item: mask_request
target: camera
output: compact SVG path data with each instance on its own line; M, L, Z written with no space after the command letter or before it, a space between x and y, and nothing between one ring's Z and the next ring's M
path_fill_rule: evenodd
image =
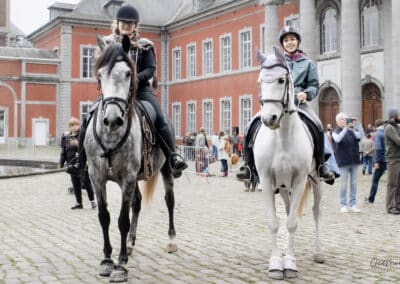
M346 124L350 124L353 123L353 118L346 118Z

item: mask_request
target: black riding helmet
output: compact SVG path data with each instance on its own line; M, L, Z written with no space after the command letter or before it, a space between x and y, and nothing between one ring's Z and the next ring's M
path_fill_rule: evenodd
M138 23L140 19L139 16L137 9L132 6L128 4L121 7L118 11L116 17L117 20L126 21L130 21Z
M300 34L294 27L290 26L284 26L286 27L282 28L279 34L279 41L282 46L283 46L283 39L286 35L290 34L294 34L299 42L300 45L301 41L301 36Z

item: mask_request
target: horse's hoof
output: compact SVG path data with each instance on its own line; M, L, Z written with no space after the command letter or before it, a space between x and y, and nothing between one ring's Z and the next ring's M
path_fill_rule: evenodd
M109 282L112 283L126 282L128 279L128 271L124 266L120 265L115 265L110 275Z
M269 277L272 279L278 280L282 280L284 279L283 272L284 271L273 270L275 271L269 271Z
M167 252L169 253L173 253L177 251L178 249L176 244L170 243L167 245Z
M111 259L105 259L101 261L100 266L100 270L99 275L102 276L106 277L110 276L111 273L113 269L114 265L113 260Z
M324 255L320 253L317 253L313 255L313 261L316 263L324 263L325 260Z
M289 269L285 269L283 275L284 273L284 277L287 278L296 278L297 276L297 271Z

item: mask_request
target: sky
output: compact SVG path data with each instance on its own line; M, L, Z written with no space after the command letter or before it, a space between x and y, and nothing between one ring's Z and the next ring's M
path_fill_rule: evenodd
M68 3L75 4L79 2L79 0L10 0L10 18L11 22L24 32L27 35L34 31L49 21L49 11L47 8L56 2Z

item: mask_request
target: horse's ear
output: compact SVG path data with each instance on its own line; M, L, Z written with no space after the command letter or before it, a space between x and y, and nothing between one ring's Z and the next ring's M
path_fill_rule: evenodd
M260 49L257 49L256 52L256 56L258 61L261 66L262 64L267 58L267 56L266 55L262 53Z
M104 40L102 36L98 35L97 36L97 42L100 49L102 51L106 48L107 44L105 40Z
M124 35L122 39L122 45L123 49L126 53L130 53L129 52L131 46L131 43L129 37L125 35Z
M273 48L276 58L282 63L286 66L287 66L287 63L285 58L284 53L283 53L281 48L275 45L274 44Z

